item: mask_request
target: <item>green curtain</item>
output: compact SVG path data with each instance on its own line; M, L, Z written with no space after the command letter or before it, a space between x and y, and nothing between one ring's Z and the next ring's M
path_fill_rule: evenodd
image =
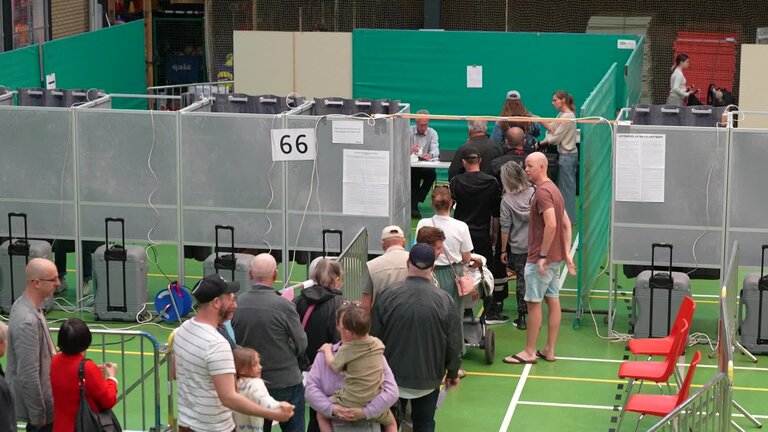
M612 141L612 129L607 123L599 124L583 124L581 128L580 161L580 193L579 224L580 245L578 251L579 268L578 279L579 298L577 308L585 309L591 289L606 262L610 229L611 181ZM615 120L617 91L616 76L620 74L616 62L608 70L582 106L580 113L580 117L600 117L610 120Z

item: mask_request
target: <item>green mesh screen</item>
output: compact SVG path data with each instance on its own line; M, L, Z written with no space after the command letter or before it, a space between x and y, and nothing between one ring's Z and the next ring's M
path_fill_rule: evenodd
M38 46L34 45L0 54L0 85L11 89L15 89L21 87L41 87L41 82L39 64L39 57Z
M641 97L642 89L643 63L643 55L645 44L645 38L641 38L638 42L636 48L624 66L623 76L624 88L622 92L623 96L620 101L620 106L626 107L630 107L639 102Z
M606 263L610 226L612 142L611 126L604 124L582 124L581 129L580 160L580 190L579 227L580 243L578 251L578 259L579 265L578 282L579 295L578 308L584 308L593 285ZM615 62L608 70L581 107L580 117L602 117L609 120L615 119L616 105L616 95L624 92L616 87L617 77L622 74Z

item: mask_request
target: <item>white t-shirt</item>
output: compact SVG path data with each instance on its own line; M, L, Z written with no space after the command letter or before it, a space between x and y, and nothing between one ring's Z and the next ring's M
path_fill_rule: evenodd
M279 407L279 402L270 396L263 380L259 378L241 378L237 380L237 388L239 393L254 402L265 408L273 409ZM233 411L233 418L238 431L242 431L263 432L264 419L260 417L246 415Z
M436 265L447 265L451 263L457 263L462 261L462 252L472 252L474 247L470 235L468 225L464 222L448 216L442 216L436 215L431 218L422 219L418 222L416 230L417 235L420 228L426 226L433 226L442 230L446 238L443 245L443 253L438 256L436 261ZM448 262L445 255L449 256L450 262Z
M212 326L198 322L194 318L183 323L176 332L173 341L178 391L179 424L198 431L231 432L235 427L230 410L222 404L216 392L212 377L218 375L235 373L233 355L229 344L223 336Z

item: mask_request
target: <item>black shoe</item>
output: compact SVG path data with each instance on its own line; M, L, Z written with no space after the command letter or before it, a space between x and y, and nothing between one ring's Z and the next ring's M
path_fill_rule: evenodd
M518 329L522 330L526 330L527 328L526 316L524 315L520 315L517 319L513 320L513 324L515 324Z
M505 315L499 314L490 314L486 316L486 321L485 319L486 324L490 325L497 324L503 324L508 322L509 321L509 317Z
M422 217L422 216L418 208L414 209L412 209L412 214L411 212L412 218L418 219L421 219Z

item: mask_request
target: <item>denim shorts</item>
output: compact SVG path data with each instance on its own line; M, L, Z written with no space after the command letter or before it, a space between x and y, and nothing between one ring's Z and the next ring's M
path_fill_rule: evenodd
M559 261L546 264L547 271L545 275L540 275L537 263L526 263L524 274L526 285L526 292L524 300L528 302L541 302L545 296L555 298L559 297L559 289L560 269L563 261Z

